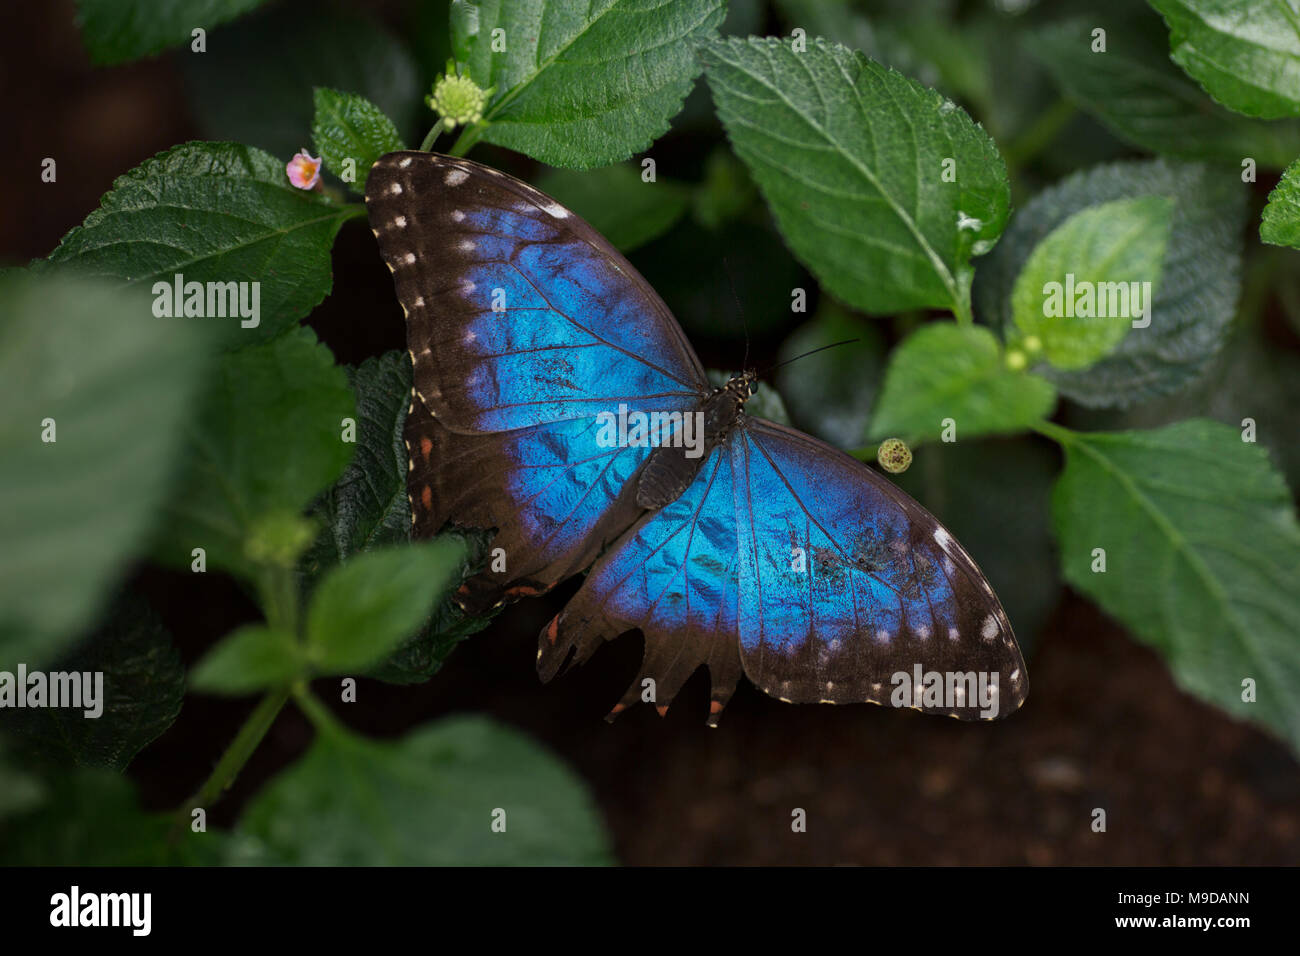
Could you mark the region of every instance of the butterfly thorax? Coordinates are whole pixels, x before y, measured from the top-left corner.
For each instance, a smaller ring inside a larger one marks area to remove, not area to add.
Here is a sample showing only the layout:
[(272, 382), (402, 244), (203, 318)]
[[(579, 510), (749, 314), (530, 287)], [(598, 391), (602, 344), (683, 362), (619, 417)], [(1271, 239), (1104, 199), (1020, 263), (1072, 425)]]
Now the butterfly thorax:
[(693, 447), (675, 444), (658, 447), (651, 452), (639, 476), (637, 488), (637, 504), (648, 510), (659, 510), (678, 498), (693, 481), (712, 451), (723, 442), (742, 417), (745, 403), (752, 395), (757, 383), (753, 371), (732, 377), (723, 387), (713, 389), (692, 413), (702, 425), (703, 439)]

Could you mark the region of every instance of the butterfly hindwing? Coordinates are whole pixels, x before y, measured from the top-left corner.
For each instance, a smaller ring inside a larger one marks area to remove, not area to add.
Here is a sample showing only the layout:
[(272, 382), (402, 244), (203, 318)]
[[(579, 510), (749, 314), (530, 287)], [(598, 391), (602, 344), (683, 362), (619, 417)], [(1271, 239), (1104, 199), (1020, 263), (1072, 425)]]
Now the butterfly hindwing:
[[(758, 419), (750, 419), (730, 437), (736, 492), (738, 543), (738, 627), (742, 660), (747, 676), (767, 693), (790, 702), (897, 702), (896, 689), (921, 685), (935, 674), (946, 686), (952, 679), (956, 696), (938, 700), (907, 696), (902, 705), (968, 719), (1004, 716), (1019, 707), (1028, 688), (1024, 664), (1005, 612), (975, 562), (934, 517), (892, 483), (858, 461), (800, 432)], [(992, 687), (995, 673), (997, 692), (981, 701), (971, 687)], [(972, 684), (948, 675), (971, 675)]]
[(573, 651), (575, 662), (583, 662), (604, 641), (638, 628), (646, 641), (641, 670), (610, 716), (643, 699), (664, 711), (685, 682), (702, 664), (708, 668), (712, 682), (710, 722), (715, 724), (742, 674), (737, 640), (735, 559), (737, 539), (731, 457), (721, 446), (708, 456), (694, 482), (672, 503), (642, 519), (599, 559), (576, 596), (542, 632), (537, 665), (542, 679), (550, 681)]

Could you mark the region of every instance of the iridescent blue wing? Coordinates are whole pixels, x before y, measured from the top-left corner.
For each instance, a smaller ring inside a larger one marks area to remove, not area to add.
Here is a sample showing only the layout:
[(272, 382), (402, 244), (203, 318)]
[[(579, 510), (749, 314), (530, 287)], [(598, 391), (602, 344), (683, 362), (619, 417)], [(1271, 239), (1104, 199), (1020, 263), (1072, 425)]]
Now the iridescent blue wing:
[(494, 528), (505, 570), (489, 570), (468, 582), (462, 599), (475, 608), (542, 591), (583, 568), (640, 514), (629, 487), (649, 448), (603, 448), (597, 443), (596, 415), (626, 404), (629, 410), (684, 411), (695, 407), (708, 388), (703, 370), (666, 305), (621, 255), (582, 220), (527, 184), (472, 161), (418, 152), (398, 152), (381, 157), (369, 174), (366, 199), (370, 220), (406, 315), (415, 384), (405, 434), (412, 461), (408, 482), (416, 535), (435, 534), (449, 519), (468, 527)]
[(602, 642), (638, 628), (646, 638), (642, 669), (610, 716), (641, 700), (654, 703), (662, 714), (689, 676), (703, 663), (711, 673), (712, 693), (709, 722), (715, 725), (742, 672), (737, 640), (737, 601), (736, 580), (737, 536), (731, 454), (724, 446), (713, 450), (693, 482), (676, 501), (644, 517), (598, 561), (575, 597), (541, 632), (537, 665), (541, 679), (549, 681), (572, 656), (575, 663), (585, 661)]
[(864, 464), (800, 432), (759, 419), (747, 419), (730, 437), (738, 538), (737, 574), (739, 647), (746, 676), (766, 692), (788, 702), (897, 702), (895, 690), (916, 686), (915, 675), (939, 674), (947, 687), (950, 675), (997, 676), (997, 701), (971, 699), (965, 679), (952, 681), (955, 697), (929, 702), (906, 693), (904, 706), (968, 719), (1009, 714), (1021, 705), (1028, 687), (1024, 663), (1009, 622), (989, 584), (968, 553), (935, 518), (911, 498)]

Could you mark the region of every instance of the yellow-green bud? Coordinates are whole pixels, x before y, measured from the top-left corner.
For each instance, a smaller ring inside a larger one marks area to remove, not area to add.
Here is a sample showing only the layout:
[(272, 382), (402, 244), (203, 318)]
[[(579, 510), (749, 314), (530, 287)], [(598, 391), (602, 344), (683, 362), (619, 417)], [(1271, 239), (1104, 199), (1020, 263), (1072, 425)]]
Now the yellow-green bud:
[(892, 474), (899, 474), (904, 472), (909, 468), (912, 461), (912, 453), (906, 443), (896, 438), (888, 438), (881, 442), (877, 451), (877, 461), (883, 469)]
[(492, 91), (483, 89), (473, 82), (468, 75), (460, 75), (450, 72), (436, 80), (431, 94), (425, 99), (427, 105), (442, 118), (445, 129), (450, 130), (457, 125), (469, 125), (480, 122)]

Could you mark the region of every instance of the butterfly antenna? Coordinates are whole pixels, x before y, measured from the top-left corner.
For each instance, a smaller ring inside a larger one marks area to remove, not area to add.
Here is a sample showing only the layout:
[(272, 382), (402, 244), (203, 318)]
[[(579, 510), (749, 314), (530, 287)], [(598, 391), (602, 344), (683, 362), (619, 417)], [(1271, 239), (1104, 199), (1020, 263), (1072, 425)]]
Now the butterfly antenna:
[(750, 339), (747, 321), (736, 287), (735, 280), (726, 257), (723, 257), (723, 263), (729, 282), (729, 286), (740, 317), (745, 340), (744, 360), (741, 366), (742, 371), (748, 368), (748, 357), (750, 350)]
[(757, 374), (762, 375), (780, 368), (799, 360), (826, 350), (840, 346), (854, 343), (860, 341), (859, 337), (840, 341), (819, 347), (768, 367)]

